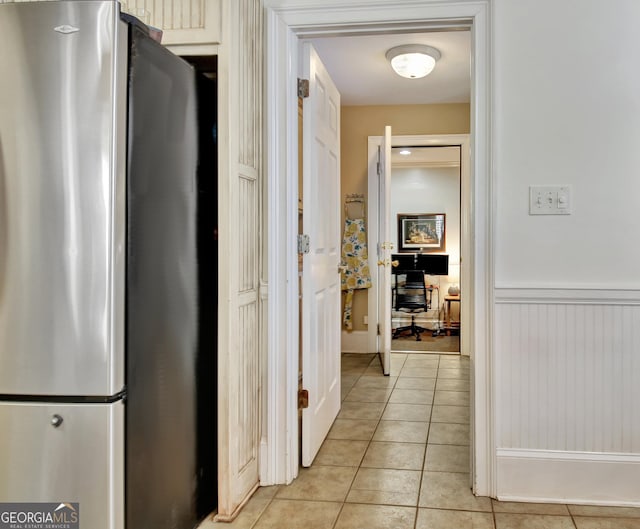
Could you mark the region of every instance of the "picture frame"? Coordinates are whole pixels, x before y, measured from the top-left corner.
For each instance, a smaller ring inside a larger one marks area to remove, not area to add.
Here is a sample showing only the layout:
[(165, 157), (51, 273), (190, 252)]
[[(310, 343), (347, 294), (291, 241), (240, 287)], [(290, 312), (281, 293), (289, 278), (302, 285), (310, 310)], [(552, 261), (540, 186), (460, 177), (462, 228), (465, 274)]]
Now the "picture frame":
[(444, 252), (446, 248), (446, 214), (442, 213), (432, 213), (410, 214), (401, 213), (397, 215), (398, 221), (398, 252)]

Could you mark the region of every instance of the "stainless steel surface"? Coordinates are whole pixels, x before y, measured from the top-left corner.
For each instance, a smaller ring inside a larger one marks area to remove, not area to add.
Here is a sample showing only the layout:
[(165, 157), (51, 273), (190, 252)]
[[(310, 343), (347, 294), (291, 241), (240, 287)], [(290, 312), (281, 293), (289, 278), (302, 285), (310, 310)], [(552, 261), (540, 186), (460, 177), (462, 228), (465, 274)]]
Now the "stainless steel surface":
[[(122, 529), (124, 517), (122, 499), (124, 455), (123, 451), (124, 409), (122, 402), (111, 404), (53, 404), (0, 402), (0, 502), (79, 502), (80, 526), (93, 529)], [(57, 428), (51, 428), (51, 417), (57, 414), (64, 417), (64, 422)]]
[[(126, 68), (126, 53), (115, 45), (116, 2), (70, 1), (4, 4), (0, 6), (0, 222), (0, 394), (63, 395), (111, 395), (123, 387), (123, 343), (124, 199), (123, 153), (116, 153), (123, 131), (115, 131), (116, 124), (123, 125), (124, 101), (115, 95), (116, 87), (123, 87), (124, 72), (115, 73), (115, 64)], [(61, 27), (74, 28), (78, 31), (55, 31)], [(123, 56), (116, 62), (115, 49)]]
[(198, 327), (198, 310), (196, 264), (196, 176), (198, 157), (195, 75), (192, 69), (156, 43), (134, 31), (131, 55), (129, 169), (127, 312), (127, 486), (127, 527), (133, 529), (180, 529), (194, 527), (197, 477), (196, 398)]

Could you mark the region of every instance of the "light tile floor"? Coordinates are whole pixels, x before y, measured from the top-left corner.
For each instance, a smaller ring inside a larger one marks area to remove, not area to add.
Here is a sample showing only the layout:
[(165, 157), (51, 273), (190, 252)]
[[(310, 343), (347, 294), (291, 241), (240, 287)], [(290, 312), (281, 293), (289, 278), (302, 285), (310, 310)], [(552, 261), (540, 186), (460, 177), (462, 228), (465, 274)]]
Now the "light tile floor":
[(230, 528), (239, 529), (640, 529), (640, 508), (622, 508), (501, 502), (473, 495), (470, 490), (469, 461), (469, 361), (459, 355), (415, 354), (392, 354), (391, 376), (382, 376), (377, 355), (342, 354), (342, 409), (311, 468), (301, 470), (299, 476), (291, 485), (261, 488), (254, 495), (235, 521), (230, 524), (215, 523), (207, 518), (198, 529)]

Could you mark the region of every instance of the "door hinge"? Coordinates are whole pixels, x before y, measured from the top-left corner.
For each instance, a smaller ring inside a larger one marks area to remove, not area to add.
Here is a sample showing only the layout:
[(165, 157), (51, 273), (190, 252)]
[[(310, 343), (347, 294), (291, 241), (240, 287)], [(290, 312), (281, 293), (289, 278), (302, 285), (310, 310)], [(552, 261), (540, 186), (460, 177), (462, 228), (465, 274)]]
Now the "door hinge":
[(304, 234), (299, 234), (297, 237), (297, 250), (299, 254), (305, 254), (309, 253), (310, 249), (310, 239), (308, 235)]
[(380, 324), (377, 324), (377, 334), (378, 336), (381, 335), (380, 328)]
[(298, 97), (301, 98), (305, 98), (309, 97), (309, 80), (305, 79), (299, 79), (297, 80), (298, 84)]
[(298, 393), (298, 409), (304, 409), (308, 408), (309, 404), (309, 397), (308, 390), (304, 389), (300, 389)]

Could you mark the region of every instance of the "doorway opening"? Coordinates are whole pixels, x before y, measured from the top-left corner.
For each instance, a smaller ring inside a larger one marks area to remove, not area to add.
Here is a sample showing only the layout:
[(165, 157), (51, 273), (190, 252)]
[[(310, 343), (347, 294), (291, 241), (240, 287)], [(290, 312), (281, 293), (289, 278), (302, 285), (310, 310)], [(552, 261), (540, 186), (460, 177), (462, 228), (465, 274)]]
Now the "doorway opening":
[(474, 434), (472, 451), (473, 487), (477, 494), (490, 496), (493, 489), (493, 465), (490, 360), (491, 321), (490, 298), (492, 279), (490, 268), (491, 183), (489, 176), (489, 39), (487, 2), (465, 1), (452, 5), (436, 5), (399, 2), (391, 12), (376, 2), (363, 3), (334, 11), (326, 11), (326, 2), (308, 3), (304, 8), (267, 5), (268, 35), (268, 66), (267, 107), (270, 113), (267, 121), (270, 252), (269, 257), (270, 285), (274, 286), (269, 295), (270, 313), (287, 315), (269, 320), (269, 352), (267, 370), (268, 387), (265, 442), (263, 446), (262, 484), (289, 482), (298, 474), (297, 441), (291, 434), (297, 431), (298, 306), (296, 240), (298, 219), (297, 204), (297, 126), (296, 83), (299, 39), (320, 34), (346, 34), (415, 32), (464, 26), (472, 29), (472, 81), (470, 141), (473, 182), (472, 208), (468, 214), (473, 217), (473, 251), (469, 258), (469, 273), (473, 280), (466, 299), (474, 317), (470, 323), (472, 376), (474, 380), (472, 399), (472, 430)]
[[(396, 262), (394, 255), (400, 259), (407, 256), (435, 255), (446, 259), (446, 265), (425, 270), (423, 304), (414, 309), (412, 297), (392, 296), (391, 317), (392, 321), (391, 352), (424, 352), (460, 354), (460, 275), (461, 193), (460, 146), (430, 147), (408, 145), (399, 147), (392, 147), (390, 203), (390, 216), (379, 221), (389, 223), (395, 250), (392, 256), (392, 264)], [(392, 287), (396, 292), (402, 288), (402, 277), (398, 265), (392, 267)], [(435, 265), (440, 261), (432, 260)], [(426, 256), (425, 263), (430, 262)]]

